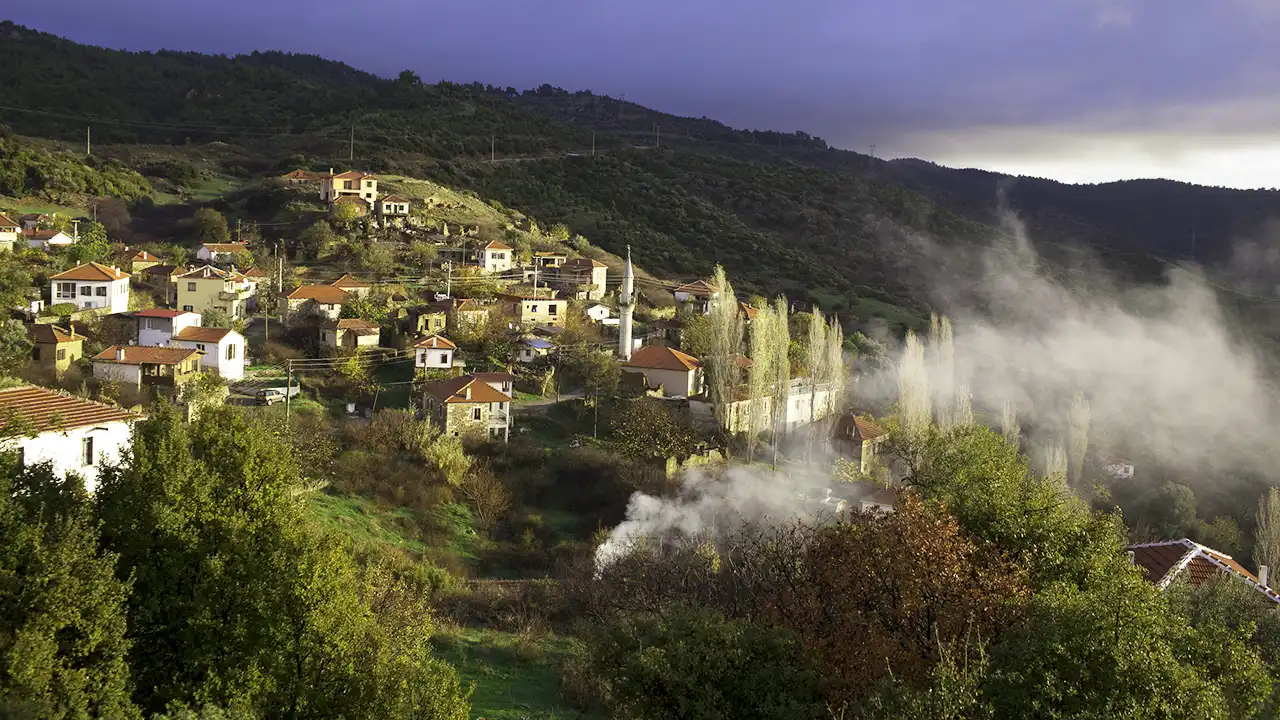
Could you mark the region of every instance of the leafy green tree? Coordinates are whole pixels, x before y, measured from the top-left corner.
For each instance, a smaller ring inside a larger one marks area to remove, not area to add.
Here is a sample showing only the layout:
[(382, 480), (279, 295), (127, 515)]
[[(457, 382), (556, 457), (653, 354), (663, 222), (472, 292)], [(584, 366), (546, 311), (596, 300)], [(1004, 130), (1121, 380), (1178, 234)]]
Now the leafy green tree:
[(140, 718), (140, 714), (131, 701), (125, 604), (130, 582), (115, 576), (116, 556), (99, 550), (98, 533), (81, 478), (56, 478), (48, 463), (20, 469), (11, 453), (0, 454), (0, 594), (0, 715), (18, 718)]
[(0, 323), (0, 375), (17, 375), (29, 362), (33, 345), (30, 340), (25, 326), (19, 320), (5, 320)]
[(225, 217), (215, 209), (206, 207), (196, 211), (193, 220), (197, 241), (201, 243), (229, 243), (230, 236), (227, 222)]
[(19, 259), (11, 253), (0, 253), (0, 307), (8, 308), (25, 306), (26, 294), (31, 287), (31, 278)]
[(603, 626), (589, 640), (588, 661), (593, 672), (608, 685), (610, 706), (616, 716), (646, 720), (688, 719), (703, 720), (733, 718), (742, 720), (828, 718), (819, 690), (819, 675), (796, 638), (788, 633), (759, 627), (741, 620), (729, 621), (710, 609), (675, 607), (657, 617), (641, 617)]
[(359, 318), (381, 323), (385, 321), (390, 310), (390, 306), (386, 297), (372, 293), (361, 296), (353, 297), (347, 302), (343, 303), (340, 313), (341, 318)]
[(1168, 537), (1181, 537), (1193, 535), (1200, 525), (1196, 515), (1198, 504), (1194, 491), (1189, 487), (1182, 484), (1167, 482), (1161, 486), (1151, 499), (1150, 514), (1158, 532)]
[(310, 258), (318, 258), (328, 253), (333, 245), (338, 242), (339, 237), (333, 230), (329, 222), (322, 220), (317, 220), (300, 233), (297, 239), (297, 247)]
[(680, 415), (662, 401), (639, 398), (626, 402), (614, 416), (611, 430), (614, 440), (625, 455), (640, 459), (671, 456), (682, 457), (691, 453), (698, 438), (697, 433), (687, 418)]
[(405, 716), (461, 720), (468, 711), (453, 670), (429, 657), (426, 640), (431, 624), (423, 611), (410, 623), (375, 614), (370, 590), (346, 547), (334, 538), (312, 535), (304, 514), (297, 470), (285, 446), (231, 408), (208, 409), (192, 426), (184, 425), (171, 405), (157, 404), (135, 430), (132, 446), (120, 468), (105, 472), (96, 497), (105, 544), (120, 555), (118, 574), (136, 578), (130, 604), (131, 662), (137, 681), (136, 701), (148, 712), (161, 712), (173, 702), (247, 709), (268, 717), (332, 717), (369, 718)]
[(78, 264), (89, 262), (100, 262), (109, 256), (110, 252), (106, 230), (102, 224), (92, 221), (83, 225), (80, 231), (79, 240), (67, 249), (67, 256), (73, 263)]
[(329, 221), (335, 225), (349, 229), (353, 227), (362, 215), (354, 204), (344, 203), (339, 203), (332, 206), (329, 213)]
[(428, 270), (436, 260), (438, 256), (438, 252), (434, 244), (421, 241), (415, 241), (409, 245), (405, 253), (405, 258), (406, 264), (415, 269), (424, 272)]

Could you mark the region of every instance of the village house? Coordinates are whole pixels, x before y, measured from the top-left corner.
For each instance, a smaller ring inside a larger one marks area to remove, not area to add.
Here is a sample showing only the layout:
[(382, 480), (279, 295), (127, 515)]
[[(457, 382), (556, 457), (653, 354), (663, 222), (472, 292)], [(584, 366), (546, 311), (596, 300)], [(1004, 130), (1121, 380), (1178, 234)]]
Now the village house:
[(702, 314), (707, 314), (710, 310), (710, 301), (719, 294), (718, 289), (711, 285), (707, 280), (700, 279), (680, 286), (673, 291), (676, 302), (682, 305), (689, 305)]
[(130, 271), (135, 275), (141, 273), (149, 268), (157, 266), (161, 264), (161, 260), (155, 256), (144, 250), (140, 250), (129, 258)]
[(759, 309), (745, 302), (739, 302), (739, 304), (745, 324), (748, 325), (755, 319), (758, 313)]
[(501, 437), (504, 442), (509, 438), (511, 396), (498, 390), (473, 375), (464, 375), (455, 378), (424, 384), (424, 396), (426, 413), (446, 434), (457, 436), (471, 432), (484, 433), (492, 437)]
[(241, 334), (231, 329), (201, 327), (197, 325), (184, 327), (171, 338), (169, 346), (194, 350), (201, 352), (200, 364), (204, 369), (214, 371), (225, 380), (234, 381), (242, 379), (245, 371), (246, 341)]
[(344, 318), (335, 320), (331, 319), (322, 322), (319, 327), (321, 345), (333, 348), (358, 349), (378, 348), (380, 340), (380, 326), (376, 323), (364, 319), (354, 318)]
[(130, 298), (130, 275), (113, 267), (91, 262), (76, 267), (50, 277), (50, 304), (73, 303), (80, 309), (102, 309), (112, 314), (128, 312)]
[(507, 395), (514, 397), (513, 391), (514, 383), (516, 379), (514, 375), (508, 372), (498, 371), (493, 371), (489, 372), (482, 372), (472, 373), (471, 376), (487, 384), (494, 389)]
[(12, 252), (17, 241), (21, 233), (21, 229), (20, 225), (2, 213), (0, 213), (0, 250)]
[(324, 173), (320, 173), (308, 171), (301, 169), (297, 169), (281, 177), (284, 181), (291, 185), (300, 185), (317, 183), (321, 179), (326, 177)]
[(201, 245), (195, 256), (198, 261), (208, 264), (228, 264), (235, 261), (237, 254), (248, 252), (247, 247), (244, 243), (207, 243)]
[(141, 274), (143, 281), (148, 285), (162, 292), (166, 303), (170, 305), (176, 304), (177, 296), (177, 278), (189, 270), (185, 267), (169, 264), (163, 264), (146, 268)]
[(580, 257), (563, 263), (558, 269), (557, 276), (559, 284), (572, 288), (575, 299), (584, 300), (599, 300), (603, 298), (607, 289), (607, 265), (593, 259)]
[[(411, 346), (415, 352), (415, 367), (419, 369), (431, 369), (435, 370), (452, 369), (455, 365), (455, 354), (458, 346), (440, 334), (433, 334), (417, 341)], [(462, 360), (457, 360), (457, 367), (463, 366)]]
[(1126, 547), (1132, 563), (1143, 571), (1147, 580), (1163, 591), (1176, 580), (1184, 580), (1193, 587), (1198, 587), (1213, 578), (1224, 577), (1236, 578), (1254, 589), (1273, 603), (1280, 604), (1280, 596), (1269, 587), (1269, 569), (1266, 565), (1259, 567), (1259, 576), (1253, 575), (1230, 556), (1185, 538), (1167, 541), (1133, 544)]
[(174, 335), (189, 327), (199, 327), (202, 322), (202, 316), (197, 312), (179, 310), (152, 308), (133, 313), (137, 323), (136, 334), (137, 344), (145, 346), (166, 346)]
[(834, 440), (838, 451), (851, 458), (859, 461), (860, 473), (869, 474), (879, 445), (888, 439), (888, 431), (880, 427), (867, 418), (860, 417), (852, 413), (846, 413), (836, 423)]
[(525, 337), (520, 340), (516, 358), (519, 363), (531, 363), (548, 356), (555, 350), (556, 346), (552, 341), (535, 337)]
[(433, 304), (433, 308), (445, 313), (447, 320), (447, 328), (450, 333), (473, 332), (484, 326), (488, 322), (490, 308), (471, 298), (461, 299), (452, 298)]
[(546, 251), (535, 251), (532, 256), (534, 265), (541, 269), (558, 268), (568, 260), (567, 254), (562, 252)]
[(1132, 480), (1136, 473), (1136, 468), (1135, 464), (1127, 460), (1120, 458), (1111, 457), (1104, 460), (1104, 469), (1110, 477), (1116, 480)]
[(60, 376), (64, 372), (77, 360), (83, 356), (83, 343), (85, 336), (76, 333), (73, 328), (66, 329), (52, 324), (36, 324), (28, 326), (28, 337), (32, 345), (31, 358), (33, 363), (42, 369)]
[(377, 207), (378, 215), (386, 220), (408, 217), (410, 208), (410, 201), (406, 198), (395, 194), (385, 196), (377, 202)]
[(26, 241), (27, 247), (31, 249), (42, 249), (47, 250), (52, 248), (67, 247), (75, 243), (76, 239), (63, 231), (48, 229), (23, 230), (23, 235)]
[(611, 312), (611, 308), (605, 305), (597, 303), (590, 306), (584, 312), (587, 317), (592, 321), (598, 323), (603, 323), (610, 318)]
[(334, 320), (339, 318), (343, 304), (350, 301), (351, 297), (345, 290), (328, 285), (301, 285), (286, 296), (287, 310), (290, 322), (311, 317)]
[(43, 213), (34, 213), (32, 214), (26, 214), (20, 217), (19, 221), (22, 232), (32, 231), (43, 228), (48, 228), (54, 223), (55, 215)]
[(329, 284), (332, 286), (341, 289), (353, 296), (362, 297), (367, 297), (373, 289), (373, 285), (369, 283), (361, 281), (349, 274), (344, 274)]
[(377, 200), (377, 176), (357, 171), (348, 171), (334, 175), (332, 167), (327, 175), (321, 175), (318, 180), (320, 197), (322, 201), (332, 204), (342, 198), (351, 197), (366, 201), (366, 208)]
[(489, 242), (480, 249), (478, 259), (478, 264), (484, 272), (492, 274), (508, 272), (513, 266), (513, 248), (499, 241), (494, 240)]
[(204, 313), (215, 310), (225, 312), (233, 321), (248, 316), (248, 303), (253, 294), (252, 286), (245, 277), (235, 272), (206, 265), (180, 275), (176, 278), (177, 290), (176, 305), (184, 310)]
[(543, 325), (560, 327), (564, 325), (567, 314), (567, 300), (557, 299), (554, 292), (540, 288), (538, 292), (510, 293), (499, 296), (503, 311), (513, 323), (521, 327), (530, 327), (534, 325)]
[(93, 358), (93, 375), (104, 380), (115, 380), (123, 386), (139, 390), (147, 385), (168, 393), (196, 376), (200, 368), (200, 351), (191, 348), (177, 347), (125, 346), (117, 345), (108, 348)]
[(661, 388), (664, 394), (671, 397), (691, 397), (700, 395), (703, 391), (703, 370), (701, 362), (696, 358), (671, 347), (652, 345), (647, 345), (634, 352), (630, 360), (620, 365), (623, 372), (643, 375), (646, 386), (654, 388)]
[(99, 469), (105, 464), (120, 461), (131, 440), (132, 425), (139, 417), (120, 408), (34, 386), (26, 385), (0, 390), (0, 445), (17, 451), (19, 464), (27, 466), (50, 461), (54, 473), (60, 476), (77, 475), (84, 480), (85, 489), (91, 493), (96, 489)]

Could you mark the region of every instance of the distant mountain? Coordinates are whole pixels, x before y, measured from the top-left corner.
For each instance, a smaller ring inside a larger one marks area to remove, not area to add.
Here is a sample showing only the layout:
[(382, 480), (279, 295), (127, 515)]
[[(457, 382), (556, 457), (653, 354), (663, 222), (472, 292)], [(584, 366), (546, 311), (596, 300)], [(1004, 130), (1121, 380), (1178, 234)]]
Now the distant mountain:
[(681, 118), (616, 99), (544, 86), (525, 91), (472, 84), (423, 84), (409, 71), (387, 80), (320, 57), (271, 52), (232, 57), (180, 52), (132, 53), (86, 46), (8, 23), (0, 23), (0, 109), (5, 123), (18, 133), (81, 143), (90, 125), (95, 143), (236, 144), (256, 159), (236, 172), (273, 172), (297, 166), (346, 166), (416, 175), (469, 190), (547, 222), (563, 222), (615, 255), (630, 247), (647, 270), (680, 279), (696, 278), (722, 262), (744, 292), (779, 293), (841, 312), (855, 325), (879, 317), (895, 326), (917, 325), (928, 315), (927, 289), (917, 268), (922, 259), (919, 236), (944, 245), (980, 243), (999, 225), (1001, 208), (1016, 210), (1051, 259), (1083, 245), (1135, 279), (1154, 277), (1166, 259), (1224, 260), (1231, 240), (1253, 234), (1280, 209), (1280, 193), (1227, 190), (1160, 181), (1078, 186), (971, 170), (953, 170), (922, 161), (883, 161), (835, 148), (809, 134), (738, 130), (706, 118)]

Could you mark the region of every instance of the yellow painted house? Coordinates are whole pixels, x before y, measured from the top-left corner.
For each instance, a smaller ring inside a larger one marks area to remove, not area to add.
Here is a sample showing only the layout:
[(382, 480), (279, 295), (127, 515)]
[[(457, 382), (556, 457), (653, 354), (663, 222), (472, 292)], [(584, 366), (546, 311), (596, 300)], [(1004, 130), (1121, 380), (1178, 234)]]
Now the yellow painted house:
[(241, 274), (207, 265), (182, 274), (175, 278), (177, 299), (176, 304), (182, 310), (202, 313), (214, 310), (225, 312), (231, 320), (245, 318), (249, 299), (253, 296), (253, 284)]
[(66, 371), (74, 361), (83, 356), (83, 342), (86, 338), (70, 328), (65, 329), (51, 324), (36, 324), (28, 327), (28, 333), (32, 346), (31, 356), (34, 363), (59, 375)]
[(564, 326), (567, 313), (567, 301), (556, 297), (554, 293), (541, 288), (537, 293), (532, 292), (507, 294), (500, 296), (504, 311), (515, 323), (525, 327), (540, 325), (559, 327)]

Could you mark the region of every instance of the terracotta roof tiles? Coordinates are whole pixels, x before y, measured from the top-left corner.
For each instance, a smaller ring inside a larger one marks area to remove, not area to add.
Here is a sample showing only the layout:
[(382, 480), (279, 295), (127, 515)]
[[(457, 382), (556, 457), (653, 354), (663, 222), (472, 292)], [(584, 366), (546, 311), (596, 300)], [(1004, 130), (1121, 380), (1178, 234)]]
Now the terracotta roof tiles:
[(233, 332), (231, 329), (193, 326), (182, 329), (173, 339), (184, 341), (204, 343), (217, 343)]
[[(117, 345), (108, 348), (93, 358), (94, 362), (104, 362), (127, 365), (155, 364), (160, 365), (177, 365), (200, 353), (200, 351), (188, 348), (128, 345), (124, 346)], [(124, 349), (124, 359), (118, 359), (116, 354), (119, 349)]]
[[(465, 375), (456, 378), (425, 384), (424, 390), (439, 401), (445, 403), (482, 403), (505, 402), (511, 401), (511, 397), (494, 388), (487, 383), (472, 375)], [(470, 392), (470, 398), (466, 397), (468, 388)]]
[(18, 425), (38, 432), (92, 426), (112, 422), (138, 420), (139, 416), (116, 407), (30, 385), (0, 390), (0, 429), (6, 428), (10, 421), (16, 421)]
[(51, 280), (100, 281), (115, 281), (131, 278), (130, 274), (126, 273), (115, 268), (94, 262), (89, 262), (50, 277)]

